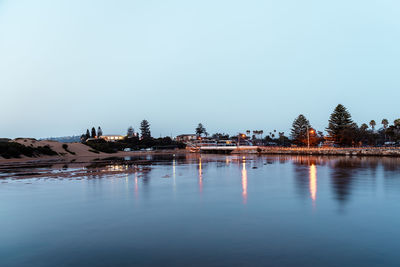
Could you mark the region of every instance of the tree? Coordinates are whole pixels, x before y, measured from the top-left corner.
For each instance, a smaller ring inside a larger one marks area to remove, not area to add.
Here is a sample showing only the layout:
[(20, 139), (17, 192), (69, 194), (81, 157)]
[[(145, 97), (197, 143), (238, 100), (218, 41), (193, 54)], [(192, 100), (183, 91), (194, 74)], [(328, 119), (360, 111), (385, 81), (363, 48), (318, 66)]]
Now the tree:
[(253, 136), (256, 136), (260, 133), (258, 132), (260, 131), (256, 130), (251, 131), (253, 132)]
[(394, 119), (394, 124), (395, 128), (400, 128), (400, 119), (396, 119), (395, 121)]
[(133, 137), (134, 133), (134, 129), (131, 125), (127, 130), (127, 137)]
[(229, 140), (229, 134), (221, 133), (216, 133), (212, 135), (212, 138), (218, 140)]
[(291, 134), (291, 136), (294, 142), (298, 145), (306, 145), (307, 143), (307, 130), (311, 128), (309, 121), (308, 121), (304, 115), (300, 114), (294, 121), (292, 125)]
[[(354, 128), (353, 122), (350, 114), (347, 110), (343, 105), (339, 104), (340, 105), (337, 105), (333, 112), (330, 116), (329, 123), (328, 127), (326, 129), (330, 136), (334, 139), (336, 143), (341, 144), (341, 140), (343, 140), (345, 132), (348, 133), (348, 131), (344, 131), (349, 128)], [(348, 143), (347, 140), (346, 143)]]
[(150, 124), (149, 123), (147, 120), (143, 120), (140, 125), (141, 135), (142, 139), (147, 138), (151, 138)]
[(386, 143), (387, 135), (387, 130), (389, 123), (387, 119), (382, 119), (381, 124), (383, 125), (384, 131), (383, 129), (384, 136), (384, 140)]
[(206, 134), (206, 133), (208, 134), (206, 130), (202, 124), (203, 123), (199, 123), (195, 130), (197, 136), (201, 136), (202, 134)]
[(103, 135), (103, 133), (101, 128), (99, 125), (97, 132), (97, 134), (99, 137)]
[(96, 129), (93, 127), (92, 126), (91, 133), (91, 138), (96, 138), (97, 134), (96, 136)]
[(374, 132), (376, 124), (377, 123), (373, 120), (371, 120), (369, 124), (371, 126), (372, 130), (372, 132)]
[(381, 125), (382, 124), (384, 129), (386, 130), (389, 124), (388, 120), (386, 119), (382, 119)]
[(87, 134), (82, 134), (80, 138), (80, 140), (82, 143), (86, 141), (87, 140), (86, 135)]
[(90, 138), (90, 134), (89, 129), (87, 129), (86, 134), (86, 139), (89, 139)]
[(351, 123), (351, 124), (343, 128), (343, 129), (337, 137), (339, 138), (337, 142), (339, 144), (343, 146), (357, 146), (361, 140), (360, 131), (356, 123)]
[(360, 126), (360, 130), (365, 131), (368, 129), (368, 125), (365, 123), (364, 123)]

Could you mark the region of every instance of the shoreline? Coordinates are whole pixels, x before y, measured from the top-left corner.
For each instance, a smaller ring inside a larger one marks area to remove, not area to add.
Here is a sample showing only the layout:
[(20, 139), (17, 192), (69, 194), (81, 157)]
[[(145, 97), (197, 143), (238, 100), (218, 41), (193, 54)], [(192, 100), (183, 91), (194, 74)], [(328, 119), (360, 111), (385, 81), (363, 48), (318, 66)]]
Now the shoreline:
[(400, 157), (400, 148), (398, 147), (382, 148), (378, 147), (358, 148), (280, 148), (262, 147), (258, 147), (261, 149), (260, 154), (271, 155), (295, 155), (330, 156), (364, 156), (387, 157)]
[(48, 162), (57, 163), (67, 163), (71, 162), (78, 163), (87, 163), (92, 162), (96, 160), (103, 160), (109, 158), (118, 158), (131, 157), (143, 155), (159, 155), (166, 154), (164, 155), (177, 154), (185, 154), (190, 152), (184, 149), (177, 150), (151, 151), (137, 151), (127, 152), (107, 153), (96, 154), (88, 156), (89, 155), (70, 155), (64, 156), (60, 155), (52, 156), (27, 157), (13, 158), (8, 159), (0, 157), (0, 167), (7, 164), (30, 163), (44, 163)]
[(255, 149), (234, 151), (230, 154), (200, 153), (199, 152), (193, 153), (186, 149), (157, 151), (143, 151), (121, 152), (93, 156), (81, 155), (68, 156), (62, 155), (31, 158), (27, 157), (15, 159), (0, 159), (0, 181), (6, 182), (4, 179), (13, 179), (50, 178), (61, 179), (68, 178), (72, 179), (93, 178), (97, 178), (112, 175), (125, 175), (131, 173), (135, 173), (140, 177), (151, 170), (153, 164), (158, 160), (150, 156), (182, 156), (187, 159), (202, 158), (206, 159), (209, 156), (214, 157), (231, 155), (241, 158), (246, 156), (258, 158), (264, 157), (268, 159), (268, 156), (279, 158), (295, 158), (300, 157), (311, 158), (338, 158), (336, 159), (344, 158), (351, 159), (374, 158), (386, 160), (400, 158), (400, 149), (386, 148), (311, 148), (285, 148), (259, 147), (257, 152)]
[[(22, 166), (49, 164), (82, 163), (88, 163), (96, 161), (101, 162), (112, 161), (118, 158), (152, 155), (193, 154), (204, 154), (199, 152), (191, 152), (186, 149), (176, 149), (174, 150), (150, 151), (138, 151), (110, 153), (111, 154), (104, 153), (92, 155), (61, 155), (53, 156), (31, 157), (26, 157), (5, 159), (0, 157), (0, 167), (21, 165)], [(387, 157), (400, 157), (400, 148), (319, 148), (294, 148), (258, 147), (258, 149), (232, 151), (232, 155), (244, 154), (261, 155), (298, 155), (321, 156), (364, 156)]]

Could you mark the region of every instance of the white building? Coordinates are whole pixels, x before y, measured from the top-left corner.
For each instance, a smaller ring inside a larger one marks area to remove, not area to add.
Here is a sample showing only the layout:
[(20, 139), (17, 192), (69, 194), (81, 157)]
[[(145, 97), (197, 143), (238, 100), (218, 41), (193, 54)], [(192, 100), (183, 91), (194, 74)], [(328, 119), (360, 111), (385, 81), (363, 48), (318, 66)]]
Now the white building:
[(122, 140), (126, 137), (125, 136), (119, 135), (103, 135), (98, 138), (103, 139), (109, 142), (113, 142), (117, 141)]

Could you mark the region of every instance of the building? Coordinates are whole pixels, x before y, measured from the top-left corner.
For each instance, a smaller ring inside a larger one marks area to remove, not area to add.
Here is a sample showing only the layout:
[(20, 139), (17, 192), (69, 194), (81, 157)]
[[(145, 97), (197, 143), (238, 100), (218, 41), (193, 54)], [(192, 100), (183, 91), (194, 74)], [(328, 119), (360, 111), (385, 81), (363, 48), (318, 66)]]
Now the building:
[(126, 137), (125, 136), (119, 135), (103, 135), (98, 138), (103, 139), (104, 139), (104, 140), (109, 142), (113, 142), (117, 141), (122, 140)]
[(197, 135), (195, 134), (181, 134), (183, 135), (179, 135), (176, 137), (176, 141), (181, 142), (188, 142), (193, 141), (197, 139)]

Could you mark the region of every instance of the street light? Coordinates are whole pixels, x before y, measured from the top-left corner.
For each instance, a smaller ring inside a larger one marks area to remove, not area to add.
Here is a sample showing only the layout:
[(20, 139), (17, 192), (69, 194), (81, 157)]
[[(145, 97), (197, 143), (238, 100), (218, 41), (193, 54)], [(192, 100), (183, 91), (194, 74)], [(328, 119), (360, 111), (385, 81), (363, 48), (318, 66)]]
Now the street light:
[(309, 130), (309, 126), (307, 124), (307, 133), (308, 147), (309, 150), (310, 146), (310, 141), (309, 136), (310, 132), (312, 135), (314, 133), (314, 129)]
[(240, 144), (240, 138), (245, 139), (246, 137), (246, 135), (244, 134), (238, 133), (238, 138), (237, 145), (239, 148)]

